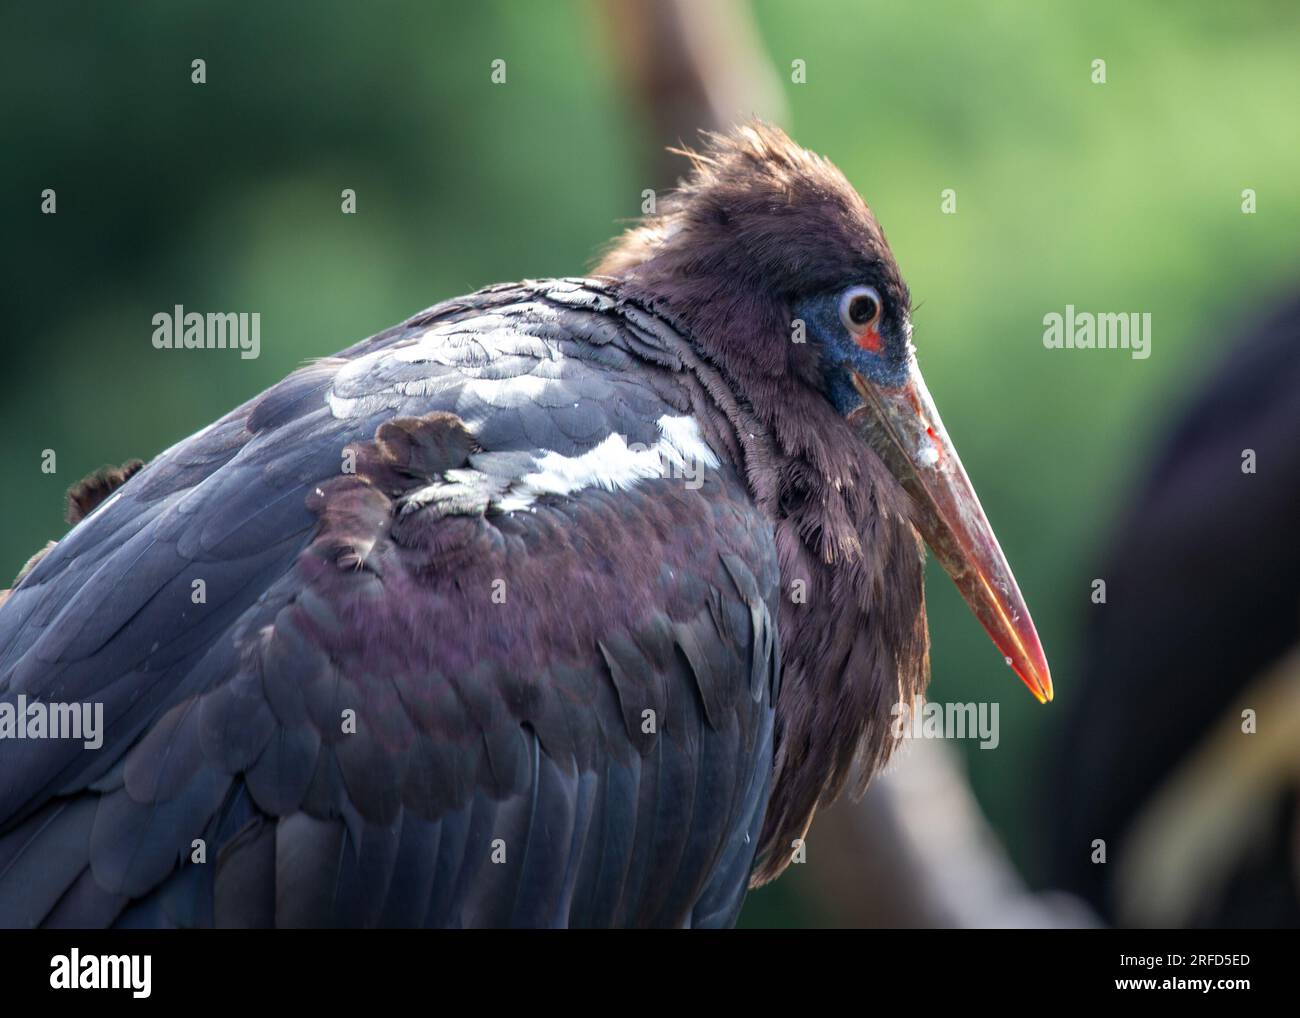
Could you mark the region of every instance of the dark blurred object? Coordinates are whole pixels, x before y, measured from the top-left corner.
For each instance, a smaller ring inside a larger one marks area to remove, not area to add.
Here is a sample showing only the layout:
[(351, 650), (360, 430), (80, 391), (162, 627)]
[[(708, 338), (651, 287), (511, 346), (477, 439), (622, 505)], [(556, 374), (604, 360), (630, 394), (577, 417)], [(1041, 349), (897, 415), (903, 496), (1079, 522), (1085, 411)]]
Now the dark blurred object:
[[(1300, 304), (1294, 298), (1226, 352), (1163, 446), (1115, 537), (1106, 570), (1107, 604), (1092, 606), (1080, 695), (1073, 701), (1051, 800), (1057, 805), (1053, 857), (1061, 884), (1084, 896), (1110, 920), (1128, 925), (1287, 926), (1299, 925), (1297, 795), (1300, 779), (1300, 505)], [(1092, 863), (1093, 839), (1105, 839), (1108, 863)], [(1243, 710), (1257, 714), (1258, 734), (1243, 733)], [(1243, 450), (1255, 450), (1257, 473), (1243, 473)]]
[(599, 4), (615, 59), (614, 69), (646, 120), (655, 160), (653, 170), (655, 186), (670, 186), (681, 172), (683, 161), (666, 150), (665, 145), (694, 144), (700, 130), (725, 130), (756, 115), (777, 125), (787, 122), (783, 97), (760, 41), (749, 4), (735, 0), (608, 0)]

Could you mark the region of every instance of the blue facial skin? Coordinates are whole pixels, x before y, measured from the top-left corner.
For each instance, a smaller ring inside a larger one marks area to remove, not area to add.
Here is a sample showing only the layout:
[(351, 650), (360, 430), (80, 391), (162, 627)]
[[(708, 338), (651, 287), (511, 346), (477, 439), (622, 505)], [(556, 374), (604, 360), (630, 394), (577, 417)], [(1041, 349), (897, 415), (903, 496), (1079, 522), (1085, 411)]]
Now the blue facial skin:
[(841, 320), (839, 312), (839, 302), (844, 291), (839, 290), (812, 298), (795, 307), (796, 315), (804, 321), (811, 336), (823, 346), (827, 396), (838, 411), (845, 415), (862, 405), (862, 400), (852, 383), (849, 371), (850, 367), (869, 380), (884, 388), (898, 388), (906, 382), (908, 374), (908, 354), (906, 342), (892, 326), (888, 311), (883, 317), (879, 331), (882, 339), (882, 349), (878, 353), (867, 350), (858, 345)]

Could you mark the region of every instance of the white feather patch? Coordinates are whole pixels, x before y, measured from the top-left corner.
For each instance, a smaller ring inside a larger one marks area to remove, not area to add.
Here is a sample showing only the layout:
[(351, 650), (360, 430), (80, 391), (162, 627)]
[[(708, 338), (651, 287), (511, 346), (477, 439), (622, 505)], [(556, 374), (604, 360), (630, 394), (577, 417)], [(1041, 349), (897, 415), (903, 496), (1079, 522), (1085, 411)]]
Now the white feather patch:
[(610, 434), (596, 446), (581, 455), (570, 457), (551, 451), (539, 458), (537, 469), (520, 478), (497, 503), (497, 508), (506, 512), (528, 509), (542, 495), (567, 496), (584, 489), (594, 487), (609, 491), (625, 490), (641, 480), (654, 477), (677, 477), (687, 479), (702, 478), (702, 468), (717, 468), (720, 461), (701, 435), (697, 421), (693, 417), (663, 415), (657, 422), (662, 437), (650, 447), (629, 445), (621, 434)]

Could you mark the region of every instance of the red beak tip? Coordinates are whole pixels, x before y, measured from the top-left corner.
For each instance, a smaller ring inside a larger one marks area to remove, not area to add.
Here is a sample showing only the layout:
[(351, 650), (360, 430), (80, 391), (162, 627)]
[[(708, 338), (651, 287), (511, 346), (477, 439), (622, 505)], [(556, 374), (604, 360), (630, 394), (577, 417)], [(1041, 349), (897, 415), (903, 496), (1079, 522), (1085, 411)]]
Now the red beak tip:
[(1016, 662), (1009, 656), (1005, 656), (1004, 660), (1016, 673), (1039, 703), (1045, 704), (1054, 700), (1054, 688), (1044, 660), (1041, 667), (1018, 667)]
[(1045, 669), (1033, 673), (1033, 680), (1026, 682), (1035, 698), (1043, 705), (1054, 700), (1054, 688), (1049, 674)]

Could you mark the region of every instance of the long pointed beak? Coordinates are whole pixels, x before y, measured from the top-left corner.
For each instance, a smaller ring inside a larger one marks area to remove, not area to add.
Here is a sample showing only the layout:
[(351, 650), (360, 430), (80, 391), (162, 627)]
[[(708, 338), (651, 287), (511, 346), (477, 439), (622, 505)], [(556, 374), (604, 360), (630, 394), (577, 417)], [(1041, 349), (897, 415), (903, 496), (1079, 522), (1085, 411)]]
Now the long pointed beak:
[(1053, 688), (1045, 655), (1019, 588), (914, 360), (906, 383), (896, 388), (883, 389), (854, 372), (853, 382), (866, 403), (849, 417), (912, 498), (917, 508), (915, 525), (999, 650), (1040, 703), (1053, 699)]

